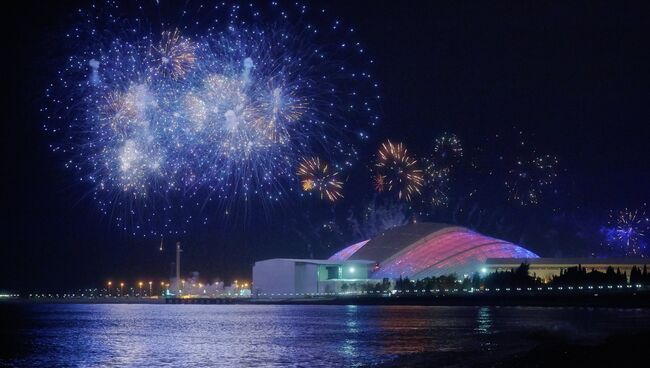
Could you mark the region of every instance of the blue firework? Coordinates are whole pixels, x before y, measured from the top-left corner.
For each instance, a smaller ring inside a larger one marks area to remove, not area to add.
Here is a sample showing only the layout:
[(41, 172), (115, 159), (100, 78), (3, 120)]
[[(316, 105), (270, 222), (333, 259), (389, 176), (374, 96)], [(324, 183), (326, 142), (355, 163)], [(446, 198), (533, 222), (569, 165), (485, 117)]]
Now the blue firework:
[(627, 256), (644, 257), (647, 255), (646, 233), (650, 225), (650, 220), (644, 210), (633, 210), (626, 208), (619, 211), (611, 211), (608, 226), (603, 229), (606, 244), (613, 251)]
[[(135, 234), (178, 233), (196, 220), (206, 222), (216, 211), (227, 214), (255, 203), (265, 208), (301, 195), (296, 169), (301, 159), (314, 156), (326, 157), (338, 173), (355, 163), (358, 144), (367, 138), (364, 132), (379, 121), (375, 108), (378, 86), (369, 69), (371, 62), (352, 28), (337, 21), (322, 20), (324, 11), (296, 3), (284, 6), (275, 2), (261, 7), (220, 2), (211, 5), (185, 4), (183, 9), (174, 9), (174, 4), (147, 2), (108, 2), (78, 13), (81, 22), (66, 36), (74, 50), (47, 92), (48, 103), (44, 110), (47, 116), (46, 130), (60, 134), (52, 149), (65, 153), (66, 164), (90, 192), (102, 211), (122, 228)], [(309, 15), (319, 15), (314, 22), (309, 22)], [(174, 14), (165, 20), (159, 14)]]

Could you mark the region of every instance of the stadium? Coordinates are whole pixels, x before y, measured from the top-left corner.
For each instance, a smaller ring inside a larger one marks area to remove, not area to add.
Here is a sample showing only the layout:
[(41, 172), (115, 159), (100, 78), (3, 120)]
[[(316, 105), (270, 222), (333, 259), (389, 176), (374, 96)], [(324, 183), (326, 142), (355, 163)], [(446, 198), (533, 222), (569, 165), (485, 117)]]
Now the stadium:
[(489, 237), (462, 227), (435, 223), (416, 223), (389, 229), (376, 238), (351, 245), (333, 255), (329, 260), (338, 261), (371, 260), (377, 263), (371, 277), (377, 279), (407, 277), (413, 279), (421, 279), (427, 277), (451, 274), (461, 275), (476, 272), (488, 258), (539, 258), (535, 253), (506, 241)]
[(487, 259), (501, 258), (516, 259), (528, 259), (539, 258), (536, 254), (524, 248), (506, 241), (486, 236), (463, 227), (436, 223), (414, 223), (387, 230), (375, 238), (356, 243), (346, 247), (325, 260), (297, 259), (273, 259), (256, 262), (253, 271), (253, 281), (256, 294), (295, 295), (338, 291), (343, 284), (374, 282), (387, 278), (393, 280), (399, 278), (421, 279), (427, 277), (452, 274), (456, 274), (460, 276), (477, 272), (484, 266)]

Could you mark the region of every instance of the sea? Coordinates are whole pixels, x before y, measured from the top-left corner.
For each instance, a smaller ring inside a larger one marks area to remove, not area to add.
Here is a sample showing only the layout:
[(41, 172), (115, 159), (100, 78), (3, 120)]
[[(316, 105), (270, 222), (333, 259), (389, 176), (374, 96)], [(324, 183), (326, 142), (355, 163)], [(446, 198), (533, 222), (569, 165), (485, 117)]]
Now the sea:
[(638, 309), (554, 307), (365, 306), (283, 305), (177, 305), (155, 304), (17, 304), (0, 306), (0, 336), (2, 340), (0, 351), (0, 366), (7, 367), (372, 367), (395, 366), (498, 366), (498, 362), (523, 354), (548, 341), (561, 341), (571, 344), (598, 346), (614, 336), (629, 336), (650, 331), (650, 309)]

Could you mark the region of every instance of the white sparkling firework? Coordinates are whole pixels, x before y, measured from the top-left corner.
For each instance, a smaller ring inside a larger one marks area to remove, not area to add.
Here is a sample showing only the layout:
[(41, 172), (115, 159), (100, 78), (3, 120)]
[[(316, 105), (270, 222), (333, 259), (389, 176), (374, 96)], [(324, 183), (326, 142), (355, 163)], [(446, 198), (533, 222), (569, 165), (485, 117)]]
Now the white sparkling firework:
[(506, 148), (514, 150), (514, 154), (501, 154), (497, 160), (503, 165), (504, 185), (508, 200), (523, 207), (539, 205), (545, 197), (554, 192), (558, 174), (558, 167), (559, 161), (557, 156), (550, 154), (539, 154), (533, 145), (529, 143), (523, 131), (516, 131), (515, 140), (506, 140), (504, 135), (496, 134), (497, 141), (491, 142), (492, 146)]
[(606, 229), (605, 227), (605, 239), (608, 245), (612, 250), (622, 253), (626, 256), (633, 257), (640, 257), (644, 258), (647, 254), (647, 244), (645, 240), (647, 232), (650, 227), (650, 219), (646, 214), (645, 209), (638, 209), (634, 210), (626, 208), (622, 210), (610, 213), (610, 220)]
[(435, 207), (444, 207), (449, 204), (449, 200), (451, 181), (450, 175), (460, 161), (463, 157), (463, 148), (459, 139), (455, 134), (445, 132), (435, 139), (432, 153), (423, 159), (425, 184), (426, 193), (429, 204)]
[(446, 207), (449, 203), (449, 195), (451, 182), (450, 175), (451, 168), (447, 167), (443, 167), (436, 164), (436, 162), (431, 159), (425, 159), (423, 162), (425, 166), (424, 172), (425, 182), (425, 186), (427, 193), (427, 201), (434, 207)]
[(444, 133), (435, 139), (433, 151), (431, 157), (431, 161), (433, 161), (437, 167), (451, 169), (463, 158), (463, 147), (458, 137), (452, 133)]
[(558, 163), (557, 157), (552, 155), (541, 155), (536, 156), (531, 159), (518, 158), (514, 166), (508, 172), (508, 176), (505, 182), (509, 200), (523, 206), (539, 204), (546, 190), (552, 186), (557, 178), (556, 168)]

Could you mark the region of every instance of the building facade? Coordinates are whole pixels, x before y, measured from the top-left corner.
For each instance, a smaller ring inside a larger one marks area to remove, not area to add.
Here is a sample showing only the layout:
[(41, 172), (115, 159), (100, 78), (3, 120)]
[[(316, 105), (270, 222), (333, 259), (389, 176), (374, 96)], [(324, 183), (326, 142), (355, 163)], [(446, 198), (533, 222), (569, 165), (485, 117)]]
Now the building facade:
[(292, 259), (270, 259), (256, 262), (253, 268), (253, 295), (257, 297), (304, 297), (312, 295), (319, 295), (344, 292), (359, 289), (369, 282), (376, 282), (368, 277), (375, 262), (359, 260), (338, 262), (326, 260)]

